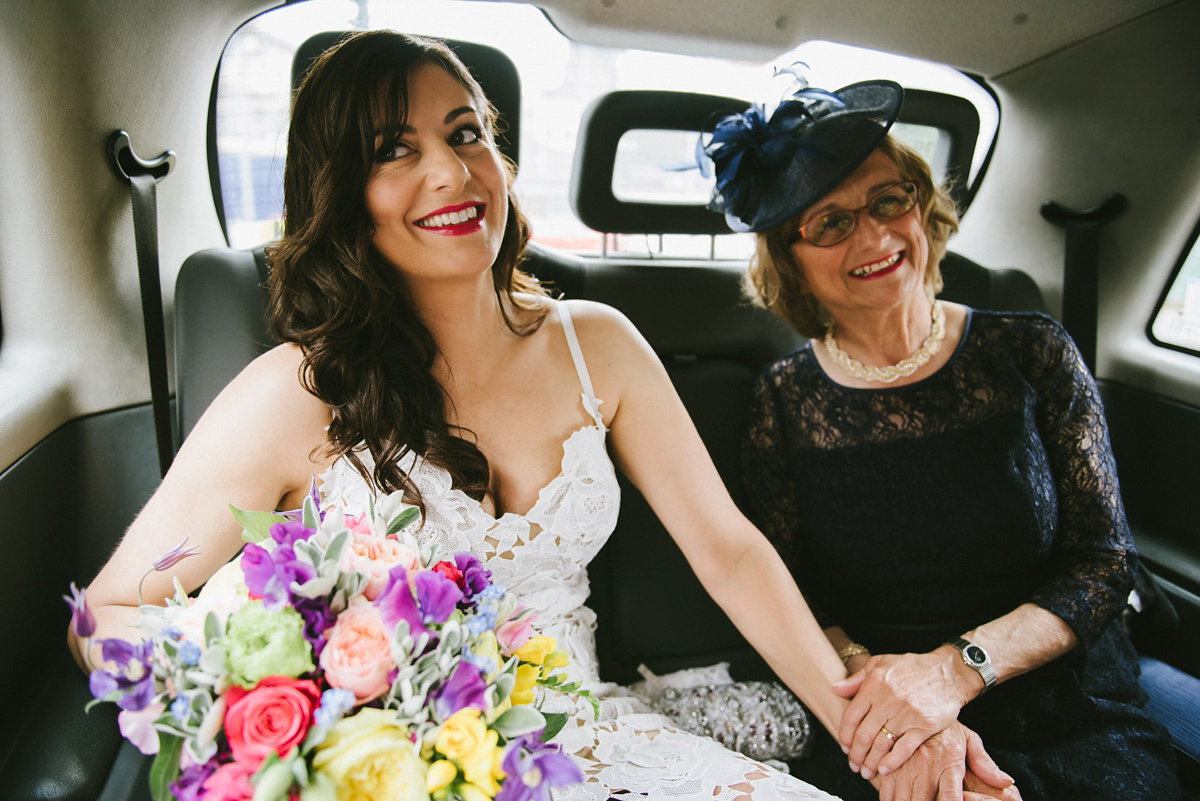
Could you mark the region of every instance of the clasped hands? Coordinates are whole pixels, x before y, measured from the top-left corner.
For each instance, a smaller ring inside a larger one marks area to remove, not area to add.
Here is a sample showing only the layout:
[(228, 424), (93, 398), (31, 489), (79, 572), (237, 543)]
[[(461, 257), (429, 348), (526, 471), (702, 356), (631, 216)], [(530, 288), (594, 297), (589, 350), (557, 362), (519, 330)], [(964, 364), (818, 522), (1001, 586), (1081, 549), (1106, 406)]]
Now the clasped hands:
[(979, 736), (956, 720), (961, 708), (984, 689), (981, 677), (963, 664), (958, 651), (949, 645), (927, 653), (852, 657), (848, 665), (853, 674), (832, 686), (836, 693), (852, 701), (844, 713), (838, 738), (852, 768), (879, 788), (881, 801), (925, 801), (932, 799), (979, 801), (990, 798), (1019, 801), (1020, 795), (1012, 780), (988, 755)]

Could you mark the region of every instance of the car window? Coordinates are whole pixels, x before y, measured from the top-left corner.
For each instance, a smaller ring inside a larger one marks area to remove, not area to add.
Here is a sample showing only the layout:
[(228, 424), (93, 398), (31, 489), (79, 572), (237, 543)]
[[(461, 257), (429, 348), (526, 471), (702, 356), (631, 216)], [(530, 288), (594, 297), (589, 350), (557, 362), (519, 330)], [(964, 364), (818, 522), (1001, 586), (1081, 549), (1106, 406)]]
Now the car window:
[[(994, 134), (997, 115), (990, 95), (967, 77), (948, 67), (826, 42), (809, 42), (766, 63), (581, 45), (567, 39), (532, 5), (434, 0), (419, 4), (401, 2), (353, 3), (342, 0), (312, 0), (262, 14), (239, 29), (226, 46), (218, 76), (215, 123), (221, 206), (230, 245), (250, 248), (279, 237), (282, 208), (282, 176), (293, 52), (309, 36), (320, 31), (380, 28), (478, 42), (502, 49), (516, 64), (522, 80), (521, 154), (516, 192), (534, 226), (535, 241), (587, 255), (602, 251), (602, 237), (575, 218), (568, 196), (576, 136), (583, 110), (597, 97), (615, 89), (662, 89), (720, 94), (773, 105), (788, 85), (771, 73), (800, 59), (810, 64), (811, 84), (832, 89), (867, 78), (889, 77), (904, 85), (964, 95), (979, 108), (983, 123), (972, 169), (973, 176)], [(710, 195), (711, 185), (695, 173), (666, 172), (660, 168), (689, 159), (696, 140), (678, 132), (634, 131), (629, 143), (623, 142), (613, 192), (621, 198), (639, 198), (648, 193), (659, 202), (695, 202)], [(746, 258), (754, 247), (751, 237), (611, 235), (604, 251), (655, 256)], [(945, 132), (929, 126), (897, 125), (897, 133), (943, 170), (949, 148)]]
[(1200, 355), (1200, 244), (1198, 240), (1200, 229), (1199, 224), (1193, 233), (1190, 244), (1185, 250), (1150, 323), (1151, 337), (1158, 344)]

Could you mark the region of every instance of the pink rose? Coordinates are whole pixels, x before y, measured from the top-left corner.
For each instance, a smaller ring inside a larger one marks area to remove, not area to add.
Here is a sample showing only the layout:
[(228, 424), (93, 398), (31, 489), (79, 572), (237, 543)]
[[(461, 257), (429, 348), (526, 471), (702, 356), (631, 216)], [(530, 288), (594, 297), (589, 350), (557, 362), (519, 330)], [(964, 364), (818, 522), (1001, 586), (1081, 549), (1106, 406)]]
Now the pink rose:
[(255, 771), (235, 761), (222, 765), (207, 779), (202, 786), (203, 793), (200, 797), (201, 801), (252, 801), (254, 793), (251, 777)]
[(536, 620), (536, 614), (527, 607), (518, 604), (508, 618), (497, 626), (495, 631), (498, 643), (504, 655), (509, 656), (528, 641), (532, 637), (534, 632), (532, 627)]
[(263, 679), (250, 691), (234, 684), (226, 694), (227, 706), (224, 721), (225, 732), (235, 760), (253, 771), (257, 770), (265, 758), (273, 752), (282, 757), (303, 740), (308, 730), (314, 710), (320, 703), (320, 691), (314, 682), (282, 676), (270, 676)]
[(350, 536), (342, 555), (340, 566), (343, 571), (356, 571), (364, 574), (369, 578), (364, 594), (368, 600), (374, 600), (386, 585), (388, 573), (393, 567), (400, 566), (409, 571), (419, 570), (420, 566), (418, 555), (411, 549), (395, 539), (379, 537), (359, 529), (359, 520), (350, 528)]
[(334, 626), (326, 632), (327, 642), (318, 659), (330, 686), (349, 690), (354, 693), (358, 703), (365, 703), (382, 695), (390, 685), (389, 676), (395, 666), (391, 656), (389, 638), (379, 611), (373, 604), (359, 603), (351, 606), (340, 614)]

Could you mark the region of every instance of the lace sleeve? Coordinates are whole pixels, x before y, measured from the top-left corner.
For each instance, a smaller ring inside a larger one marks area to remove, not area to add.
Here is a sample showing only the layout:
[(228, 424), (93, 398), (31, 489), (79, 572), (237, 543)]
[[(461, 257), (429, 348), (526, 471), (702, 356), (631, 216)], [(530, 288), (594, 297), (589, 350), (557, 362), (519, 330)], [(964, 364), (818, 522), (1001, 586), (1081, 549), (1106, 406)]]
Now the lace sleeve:
[[(775, 390), (776, 383), (787, 380), (780, 364), (775, 364), (761, 375), (753, 389), (741, 451), (747, 516), (772, 543), (803, 591), (805, 585), (804, 568), (808, 561), (804, 558), (802, 538), (797, 523), (802, 519), (798, 494), (787, 469), (787, 443), (784, 433), (784, 424)], [(812, 605), (806, 596), (812, 612), (822, 627), (834, 625), (822, 611)]]
[(1058, 523), (1051, 564), (1054, 575), (1030, 600), (1063, 618), (1084, 645), (1090, 644), (1107, 624), (1121, 612), (1133, 583), (1136, 555), (1123, 508), (1103, 410), (1097, 387), (1072, 340), (1061, 326), (1050, 320), (1034, 350), (1035, 389), (1041, 397), (1037, 423), (1055, 478), (1058, 501)]

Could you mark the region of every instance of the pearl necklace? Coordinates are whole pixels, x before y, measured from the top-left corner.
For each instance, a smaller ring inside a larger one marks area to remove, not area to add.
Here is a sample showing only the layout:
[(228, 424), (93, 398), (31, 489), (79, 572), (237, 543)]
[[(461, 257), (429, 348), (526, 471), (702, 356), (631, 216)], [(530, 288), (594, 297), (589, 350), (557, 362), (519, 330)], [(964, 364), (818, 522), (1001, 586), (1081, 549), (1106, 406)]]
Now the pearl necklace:
[(823, 341), (832, 359), (854, 378), (872, 382), (890, 383), (910, 375), (927, 363), (938, 350), (945, 336), (945, 314), (943, 304), (940, 300), (933, 303), (931, 316), (932, 324), (930, 332), (917, 351), (905, 359), (894, 365), (881, 367), (866, 365), (846, 354), (839, 346), (834, 336), (832, 322), (827, 329)]

